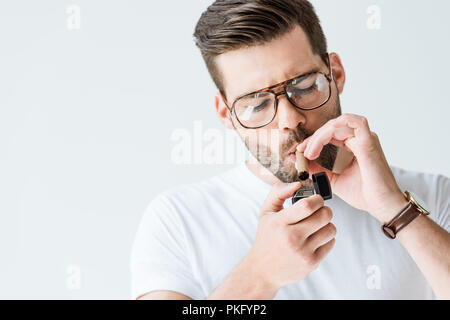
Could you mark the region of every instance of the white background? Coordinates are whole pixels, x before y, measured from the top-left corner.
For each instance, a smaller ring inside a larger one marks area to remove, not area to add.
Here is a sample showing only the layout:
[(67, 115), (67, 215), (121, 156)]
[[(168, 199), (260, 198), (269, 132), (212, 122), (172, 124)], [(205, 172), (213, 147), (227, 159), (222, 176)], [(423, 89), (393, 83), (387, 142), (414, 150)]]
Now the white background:
[[(73, 1), (4, 1), (0, 6), (0, 298), (130, 298), (129, 258), (132, 241), (141, 215), (148, 202), (161, 190), (208, 177), (232, 166), (203, 164), (177, 165), (171, 160), (172, 134), (177, 128), (193, 132), (193, 122), (200, 119), (204, 130), (213, 128), (225, 131), (215, 116), (212, 100), (215, 89), (192, 39), (194, 26), (201, 13), (212, 1), (130, 1), (83, 0)], [(448, 139), (450, 135), (449, 62), (450, 1), (421, 1), (314, 0), (329, 42), (329, 49), (340, 54), (347, 73), (347, 84), (341, 99), (343, 111), (367, 116), (372, 130), (379, 134), (386, 155), (391, 164), (408, 169), (450, 175)], [(367, 7), (377, 4), (381, 10), (381, 30), (372, 30), (367, 27)], [(80, 30), (68, 30), (66, 8), (76, 4), (81, 10)]]

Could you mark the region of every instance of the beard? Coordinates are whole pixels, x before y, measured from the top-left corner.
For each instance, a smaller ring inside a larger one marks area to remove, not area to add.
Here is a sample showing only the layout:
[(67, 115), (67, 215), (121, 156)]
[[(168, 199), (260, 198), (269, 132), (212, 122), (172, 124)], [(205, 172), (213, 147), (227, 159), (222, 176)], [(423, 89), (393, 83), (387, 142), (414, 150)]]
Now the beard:
[[(315, 132), (302, 127), (300, 125), (294, 130), (289, 132), (288, 136), (284, 142), (277, 141), (278, 151), (277, 152), (273, 152), (270, 147), (260, 142), (251, 141), (241, 138), (250, 152), (257, 161), (279, 179), (283, 182), (288, 183), (299, 181), (298, 173), (295, 168), (295, 164), (287, 158), (289, 150), (295, 145), (300, 143)], [(333, 167), (336, 159), (338, 147), (329, 143), (323, 147), (319, 157), (314, 161), (330, 171)], [(339, 97), (337, 94), (337, 98), (329, 102), (331, 103), (335, 103), (331, 113), (327, 115), (325, 122), (338, 117), (341, 115), (341, 109)]]

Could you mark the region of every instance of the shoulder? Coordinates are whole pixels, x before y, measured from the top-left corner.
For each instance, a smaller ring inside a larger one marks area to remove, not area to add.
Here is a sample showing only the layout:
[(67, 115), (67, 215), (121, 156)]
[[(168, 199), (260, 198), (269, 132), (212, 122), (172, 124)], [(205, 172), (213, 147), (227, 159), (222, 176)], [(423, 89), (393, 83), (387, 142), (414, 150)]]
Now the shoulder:
[(444, 175), (408, 170), (392, 166), (391, 165), (391, 169), (397, 182), (403, 191), (407, 189), (412, 191), (420, 196), (433, 195), (438, 196), (438, 195), (446, 192), (450, 192), (450, 179)]

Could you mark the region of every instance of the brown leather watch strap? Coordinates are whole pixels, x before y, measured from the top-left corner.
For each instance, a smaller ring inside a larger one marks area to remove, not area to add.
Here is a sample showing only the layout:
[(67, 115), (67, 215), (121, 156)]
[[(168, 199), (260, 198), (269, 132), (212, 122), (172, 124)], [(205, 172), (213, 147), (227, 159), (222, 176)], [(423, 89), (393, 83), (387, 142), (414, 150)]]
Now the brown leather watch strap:
[(395, 239), (398, 232), (406, 226), (417, 217), (417, 216), (421, 214), (415, 205), (410, 202), (404, 209), (387, 224), (383, 225), (382, 229), (385, 234), (391, 239)]

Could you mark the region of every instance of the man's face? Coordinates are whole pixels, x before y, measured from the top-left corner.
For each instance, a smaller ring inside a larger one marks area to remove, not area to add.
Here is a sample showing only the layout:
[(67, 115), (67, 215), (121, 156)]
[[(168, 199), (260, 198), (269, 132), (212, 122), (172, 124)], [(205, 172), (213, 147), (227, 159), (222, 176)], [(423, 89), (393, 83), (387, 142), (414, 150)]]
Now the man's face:
[[(301, 28), (297, 27), (290, 32), (266, 44), (237, 50), (225, 53), (215, 59), (221, 72), (227, 100), (230, 106), (236, 98), (241, 96), (309, 72), (318, 71), (328, 74), (329, 70), (321, 58), (313, 53), (307, 37)], [(241, 126), (234, 116), (231, 120), (232, 124), (251, 153), (260, 163), (279, 179), (284, 182), (291, 182), (299, 180), (295, 166), (295, 147), (329, 120), (338, 117), (341, 113), (338, 90), (333, 80), (331, 87), (331, 96), (329, 101), (320, 108), (306, 111), (298, 109), (291, 104), (284, 95), (279, 96), (277, 115), (272, 122), (263, 128), (255, 129), (247, 129)], [(334, 162), (335, 148), (331, 145), (326, 145), (323, 150), (317, 162), (326, 161)]]

